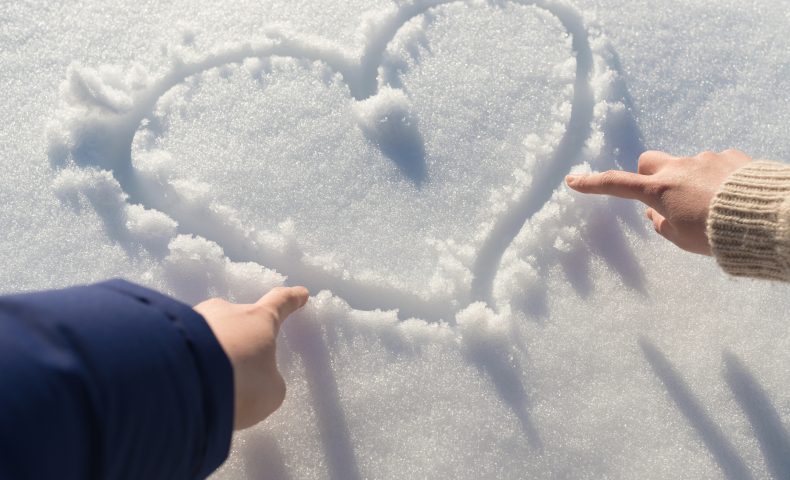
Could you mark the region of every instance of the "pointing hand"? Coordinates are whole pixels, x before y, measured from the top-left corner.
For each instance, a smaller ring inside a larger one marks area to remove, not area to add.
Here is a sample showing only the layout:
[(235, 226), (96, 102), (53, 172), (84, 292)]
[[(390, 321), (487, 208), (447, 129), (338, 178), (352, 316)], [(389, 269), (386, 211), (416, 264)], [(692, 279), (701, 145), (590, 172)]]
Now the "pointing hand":
[(303, 287), (276, 287), (253, 304), (234, 304), (218, 298), (208, 299), (193, 308), (204, 317), (228, 356), (233, 367), (235, 396), (234, 429), (243, 429), (254, 425), (266, 418), (282, 404), (286, 390), (284, 381), (277, 367), (275, 353), (276, 339), (280, 326), (290, 314), (304, 306), (308, 298), (308, 291)]
[(676, 157), (663, 152), (647, 151), (639, 157), (637, 173), (616, 170), (586, 175), (570, 175), (565, 179), (568, 186), (582, 193), (610, 195), (623, 198), (638, 200), (647, 205), (646, 216), (652, 221), (656, 231), (682, 249), (698, 254), (711, 255), (706, 229), (709, 206), (718, 189), (731, 173), (753, 160), (744, 153), (736, 150), (727, 150), (720, 153), (705, 152), (693, 157)]

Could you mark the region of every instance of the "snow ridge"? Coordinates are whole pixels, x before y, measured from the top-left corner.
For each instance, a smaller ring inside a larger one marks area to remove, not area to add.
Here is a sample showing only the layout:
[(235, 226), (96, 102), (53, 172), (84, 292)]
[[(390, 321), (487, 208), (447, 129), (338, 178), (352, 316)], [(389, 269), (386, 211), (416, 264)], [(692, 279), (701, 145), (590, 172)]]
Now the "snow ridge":
[[(623, 104), (612, 85), (616, 78), (606, 40), (590, 35), (580, 12), (563, 0), (518, 1), (514, 3), (542, 8), (558, 18), (571, 38), (575, 61), (575, 75), (570, 116), (553, 152), (534, 165), (517, 192), (497, 208), (503, 212), (495, 218), (470, 269), (471, 287), (448, 298), (431, 298), (342, 276), (325, 268), (304, 262), (296, 240), (288, 237), (287, 232), (256, 232), (238, 221), (232, 210), (212, 203), (202, 186), (167, 179), (161, 169), (134, 170), (131, 149), (136, 132), (152, 118), (158, 101), (173, 88), (201, 72), (250, 59), (276, 56), (320, 61), (341, 74), (357, 104), (357, 118), (362, 131), (417, 184), (424, 175), (424, 149), (416, 118), (409, 111), (408, 93), (394, 86), (399, 84), (396, 73), (385, 78), (378, 74), (385, 62), (385, 49), (406, 22), (440, 5), (458, 2), (454, 0), (414, 1), (386, 11), (367, 25), (367, 45), (358, 58), (328, 41), (270, 28), (263, 40), (222, 47), (199, 58), (174, 57), (168, 70), (155, 80), (139, 64), (124, 72), (115, 67), (101, 67), (97, 70), (72, 65), (62, 88), (64, 108), (50, 126), (50, 161), (56, 167), (109, 170), (123, 193), (125, 203), (164, 213), (177, 223), (179, 234), (197, 235), (220, 245), (226, 256), (234, 262), (253, 262), (287, 274), (290, 282), (305, 285), (313, 291), (330, 289), (358, 310), (397, 309), (401, 318), (453, 321), (456, 312), (474, 301), (483, 301), (495, 308), (492, 291), (502, 257), (526, 222), (545, 206), (566, 174), (587, 154), (597, 157), (589, 143), (596, 119), (593, 111), (597, 103), (603, 106), (596, 121), (603, 123), (612, 104)], [(123, 223), (106, 217), (114, 215), (104, 207), (100, 212), (108, 225)], [(621, 212), (624, 219), (633, 218), (632, 212)], [(593, 166), (615, 168), (614, 162)], [(151, 253), (162, 255), (161, 247)], [(153, 157), (150, 163), (163, 163)], [(126, 215), (120, 207), (118, 215)]]

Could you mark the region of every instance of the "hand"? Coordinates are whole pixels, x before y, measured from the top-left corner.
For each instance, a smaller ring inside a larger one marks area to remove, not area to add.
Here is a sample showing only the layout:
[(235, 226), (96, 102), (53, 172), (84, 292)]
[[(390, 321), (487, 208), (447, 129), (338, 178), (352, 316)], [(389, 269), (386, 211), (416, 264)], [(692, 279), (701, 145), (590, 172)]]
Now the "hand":
[(638, 200), (649, 206), (645, 214), (653, 223), (656, 231), (682, 249), (699, 254), (712, 255), (706, 232), (706, 225), (710, 203), (722, 184), (732, 172), (753, 160), (745, 154), (736, 150), (727, 150), (720, 153), (704, 152), (694, 157), (675, 157), (663, 152), (649, 151), (642, 154), (638, 162), (638, 174), (616, 170), (587, 175), (570, 175), (565, 179), (568, 186), (582, 193), (603, 194)]
[(277, 367), (275, 354), (276, 338), (280, 327), (287, 317), (307, 302), (309, 292), (303, 287), (278, 287), (273, 289), (254, 304), (234, 304), (218, 298), (208, 299), (193, 308), (205, 318), (231, 362), (233, 368), (235, 395), (234, 428), (238, 430), (253, 426), (273, 413), (283, 402), (286, 390), (284, 381)]

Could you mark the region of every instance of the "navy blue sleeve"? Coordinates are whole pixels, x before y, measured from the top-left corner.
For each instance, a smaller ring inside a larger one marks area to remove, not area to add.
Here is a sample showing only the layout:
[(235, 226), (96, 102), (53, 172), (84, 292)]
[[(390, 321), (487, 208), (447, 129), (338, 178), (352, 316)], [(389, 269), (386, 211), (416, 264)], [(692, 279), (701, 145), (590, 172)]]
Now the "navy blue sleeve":
[(229, 449), (233, 423), (233, 376), (230, 362), (204, 319), (188, 306), (150, 290), (119, 280), (61, 290), (0, 297), (0, 479), (172, 479), (205, 478), (225, 460)]

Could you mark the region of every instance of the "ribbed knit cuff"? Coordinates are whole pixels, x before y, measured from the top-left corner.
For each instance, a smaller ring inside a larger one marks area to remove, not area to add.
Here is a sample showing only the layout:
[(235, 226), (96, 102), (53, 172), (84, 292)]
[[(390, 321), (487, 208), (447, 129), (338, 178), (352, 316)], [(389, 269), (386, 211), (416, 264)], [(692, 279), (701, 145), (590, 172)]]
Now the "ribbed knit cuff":
[(707, 227), (707, 232), (712, 250), (720, 266), (731, 275), (790, 281), (790, 192), (790, 166), (774, 162), (756, 161), (738, 169), (727, 179), (711, 203)]

